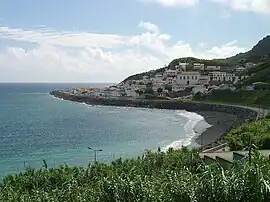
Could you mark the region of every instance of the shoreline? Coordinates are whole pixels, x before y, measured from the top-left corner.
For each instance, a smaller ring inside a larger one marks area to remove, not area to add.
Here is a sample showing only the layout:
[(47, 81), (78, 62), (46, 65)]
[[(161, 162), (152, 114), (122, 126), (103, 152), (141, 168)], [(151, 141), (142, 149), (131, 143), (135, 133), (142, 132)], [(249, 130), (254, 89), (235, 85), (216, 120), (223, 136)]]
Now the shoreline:
[[(240, 118), (235, 115), (230, 114), (222, 112), (208, 111), (198, 111), (196, 113), (204, 117), (204, 120), (198, 122), (194, 127), (194, 131), (199, 131), (194, 141), (203, 148), (202, 149), (202, 150), (206, 150), (224, 143), (223, 137), (236, 125), (236, 124), (244, 122), (243, 121), (238, 119)], [(206, 123), (211, 125), (207, 128), (205, 130), (201, 131), (199, 130), (202, 130), (200, 125), (203, 124), (205, 125)]]
[[(162, 109), (177, 110), (184, 110), (188, 112), (192, 112), (203, 117), (205, 119), (197, 121), (193, 128), (195, 135), (192, 139), (192, 143), (191, 144), (195, 143), (197, 147), (202, 148), (202, 150), (208, 149), (219, 145), (224, 143), (223, 137), (227, 133), (234, 127), (237, 125), (242, 124), (248, 121), (252, 121), (256, 119), (258, 115), (257, 111), (253, 109), (241, 107), (241, 106), (224, 105), (209, 103), (185, 102), (178, 101), (172, 100), (141, 100), (119, 99), (98, 98), (68, 94), (62, 91), (53, 91), (49, 93), (55, 97), (60, 99), (67, 100), (74, 102), (84, 103), (88, 105), (100, 105), (129, 107), (152, 108)], [(211, 125), (209, 128), (209, 124)]]

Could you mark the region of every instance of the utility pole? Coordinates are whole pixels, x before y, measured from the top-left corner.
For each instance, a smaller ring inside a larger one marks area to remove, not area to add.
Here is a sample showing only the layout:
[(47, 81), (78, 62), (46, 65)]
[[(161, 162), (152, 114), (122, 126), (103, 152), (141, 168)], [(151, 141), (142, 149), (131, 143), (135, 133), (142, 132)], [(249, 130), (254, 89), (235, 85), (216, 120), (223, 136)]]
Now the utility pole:
[(100, 149), (94, 149), (90, 147), (88, 147), (88, 149), (94, 151), (94, 162), (97, 163), (97, 152), (102, 151), (104, 150)]

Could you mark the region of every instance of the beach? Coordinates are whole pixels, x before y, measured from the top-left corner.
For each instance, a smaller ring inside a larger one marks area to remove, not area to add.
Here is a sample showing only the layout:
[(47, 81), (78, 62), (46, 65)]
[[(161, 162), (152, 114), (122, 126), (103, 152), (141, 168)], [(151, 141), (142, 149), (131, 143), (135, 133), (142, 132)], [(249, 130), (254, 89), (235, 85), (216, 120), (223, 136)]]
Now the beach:
[[(204, 120), (197, 122), (194, 128), (194, 131), (198, 134), (195, 139), (195, 141), (198, 145), (202, 145), (204, 149), (207, 149), (222, 143), (222, 138), (234, 125), (236, 123), (240, 121), (242, 121), (238, 119), (240, 118), (235, 115), (230, 114), (222, 112), (208, 111), (197, 111), (196, 113), (204, 117)], [(207, 128), (206, 127), (209, 123), (211, 126)]]

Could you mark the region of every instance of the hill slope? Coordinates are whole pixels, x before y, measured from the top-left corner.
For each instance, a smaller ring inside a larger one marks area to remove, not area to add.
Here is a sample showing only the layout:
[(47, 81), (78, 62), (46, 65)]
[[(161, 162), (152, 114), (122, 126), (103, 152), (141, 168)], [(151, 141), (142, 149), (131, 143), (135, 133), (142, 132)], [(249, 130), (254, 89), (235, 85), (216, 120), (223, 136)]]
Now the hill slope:
[(261, 40), (249, 51), (245, 53), (242, 53), (238, 54), (235, 56), (227, 58), (224, 60), (230, 63), (236, 64), (240, 62), (252, 62), (256, 63), (260, 61), (262, 59), (270, 56), (270, 35), (268, 35)]
[[(178, 62), (197, 63), (203, 63), (206, 65), (211, 65), (226, 66), (230, 67), (231, 66), (239, 65), (243, 64), (247, 62), (252, 62), (257, 63), (263, 59), (268, 58), (270, 58), (270, 35), (268, 35), (257, 43), (251, 50), (245, 53), (241, 53), (236, 55), (235, 56), (224, 59), (219, 59), (207, 60), (190, 57), (180, 58), (174, 59), (168, 66), (169, 69), (173, 69)], [(164, 72), (166, 67), (165, 67), (147, 72), (142, 72), (144, 73), (137, 74), (130, 76), (123, 81), (125, 82), (129, 80), (135, 80), (142, 79), (142, 77), (146, 75), (148, 76), (155, 75), (155, 74), (160, 72)]]

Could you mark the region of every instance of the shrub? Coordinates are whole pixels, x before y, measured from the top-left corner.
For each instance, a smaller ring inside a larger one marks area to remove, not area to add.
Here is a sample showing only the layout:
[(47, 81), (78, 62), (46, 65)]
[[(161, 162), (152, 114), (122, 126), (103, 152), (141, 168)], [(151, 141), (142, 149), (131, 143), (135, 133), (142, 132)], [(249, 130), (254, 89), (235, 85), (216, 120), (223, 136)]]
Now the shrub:
[(250, 138), (252, 143), (256, 148), (261, 149), (270, 149), (270, 119), (266, 117), (266, 119), (254, 122), (244, 124), (237, 128), (232, 130), (232, 131), (225, 136), (225, 139), (232, 151), (233, 150), (239, 150), (248, 149)]

